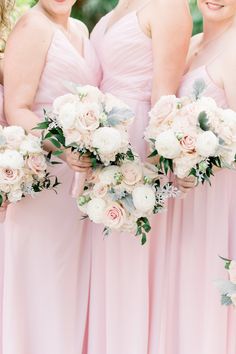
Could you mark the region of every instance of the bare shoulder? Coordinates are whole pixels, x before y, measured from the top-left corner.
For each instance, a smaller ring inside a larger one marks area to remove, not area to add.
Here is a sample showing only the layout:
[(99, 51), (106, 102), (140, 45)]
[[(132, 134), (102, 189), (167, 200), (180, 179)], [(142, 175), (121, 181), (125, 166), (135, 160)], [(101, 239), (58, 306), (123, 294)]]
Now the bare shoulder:
[(75, 28), (79, 31), (83, 33), (86, 37), (89, 37), (89, 32), (87, 27), (82, 21), (72, 18), (71, 19), (72, 23), (73, 23)]
[(167, 25), (170, 29), (173, 28), (176, 32), (177, 26), (179, 30), (175, 33), (178, 35), (183, 29), (191, 33), (193, 24), (192, 19), (190, 12), (189, 6), (187, 4), (185, 0), (151, 0), (149, 5), (153, 23), (159, 23), (163, 24), (163, 27)]
[(50, 35), (53, 31), (53, 25), (43, 14), (38, 11), (32, 10), (30, 10), (24, 14), (18, 21), (15, 26), (13, 30), (13, 33), (19, 31), (28, 31), (32, 35), (36, 33), (37, 33), (37, 38), (46, 34)]

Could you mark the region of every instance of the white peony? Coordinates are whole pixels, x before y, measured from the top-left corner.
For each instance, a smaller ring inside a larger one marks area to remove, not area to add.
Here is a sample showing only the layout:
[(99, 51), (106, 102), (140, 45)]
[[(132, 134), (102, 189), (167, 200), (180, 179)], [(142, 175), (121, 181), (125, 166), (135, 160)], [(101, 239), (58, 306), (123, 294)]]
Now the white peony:
[(111, 166), (106, 167), (102, 169), (99, 175), (99, 179), (103, 185), (107, 185), (116, 184), (115, 176), (121, 172), (121, 171), (120, 167), (111, 165)]
[(0, 154), (0, 167), (7, 168), (16, 169), (14, 170), (21, 169), (24, 165), (24, 161), (23, 157), (18, 151), (14, 150), (7, 150), (5, 152), (1, 153)]
[(181, 152), (181, 148), (180, 144), (173, 131), (172, 130), (168, 130), (164, 132), (163, 132), (158, 136), (156, 141), (155, 146), (158, 152), (158, 154), (164, 157), (169, 159), (173, 159), (177, 157)]
[(104, 217), (104, 213), (106, 208), (106, 203), (103, 199), (99, 198), (95, 198), (88, 202), (87, 207), (87, 212), (89, 219), (95, 223), (102, 223)]
[(58, 115), (58, 121), (60, 125), (61, 125), (63, 129), (73, 129), (75, 126), (76, 119), (78, 115), (78, 108), (76, 102), (72, 102), (74, 103), (67, 103), (63, 106), (61, 108)]
[(9, 147), (18, 149), (20, 145), (25, 136), (25, 132), (23, 128), (19, 126), (7, 126), (9, 127), (5, 127), (3, 131), (3, 134), (6, 139), (6, 141)]
[(209, 131), (205, 131), (197, 137), (196, 144), (196, 150), (198, 154), (206, 158), (211, 156), (215, 156), (217, 149), (219, 146), (219, 140), (213, 132)]
[(31, 134), (28, 134), (28, 135), (23, 141), (20, 146), (20, 151), (23, 155), (37, 153), (42, 153), (41, 142), (41, 138), (38, 137)]
[(152, 211), (155, 205), (156, 201), (155, 193), (152, 187), (148, 185), (145, 185), (141, 186), (135, 187), (132, 193), (133, 201), (135, 208), (140, 211), (144, 212), (148, 212)]
[(122, 138), (121, 134), (117, 129), (110, 127), (104, 127), (97, 129), (94, 133), (92, 139), (92, 146), (97, 149), (98, 149), (98, 153), (107, 155), (110, 154), (118, 152), (121, 147), (122, 143)]
[(103, 100), (104, 96), (103, 94), (97, 87), (89, 85), (84, 85), (86, 86), (77, 86), (76, 90), (78, 95), (79, 95), (81, 101), (84, 103), (90, 102), (99, 103)]
[(15, 203), (20, 200), (22, 199), (22, 194), (23, 196), (22, 190), (18, 189), (13, 191), (12, 191), (8, 194), (8, 198), (9, 202), (14, 203)]

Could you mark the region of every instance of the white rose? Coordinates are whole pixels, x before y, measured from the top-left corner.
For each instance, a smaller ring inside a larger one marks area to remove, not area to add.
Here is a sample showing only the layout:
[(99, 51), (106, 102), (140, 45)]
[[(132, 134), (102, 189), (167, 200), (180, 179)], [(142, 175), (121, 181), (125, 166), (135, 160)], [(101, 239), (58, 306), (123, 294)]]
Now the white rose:
[(104, 213), (106, 208), (106, 203), (103, 199), (99, 198), (95, 198), (88, 202), (87, 207), (87, 212), (89, 219), (95, 223), (102, 223), (104, 217)]
[(168, 130), (164, 132), (163, 132), (157, 137), (156, 141), (155, 146), (158, 152), (158, 154), (164, 157), (169, 159), (173, 159), (177, 157), (181, 152), (181, 148), (180, 144), (173, 131), (172, 130)]
[(69, 144), (75, 143), (79, 144), (81, 140), (81, 134), (78, 130), (74, 129), (70, 129), (72, 130), (66, 130), (64, 131), (65, 139), (66, 146), (71, 145)]
[(23, 196), (22, 190), (18, 189), (13, 191), (12, 191), (8, 194), (8, 198), (9, 202), (14, 203), (15, 203), (20, 200), (22, 199), (22, 194)]
[(84, 132), (88, 132), (96, 130), (99, 127), (100, 123), (100, 115), (101, 113), (99, 105), (95, 103), (91, 103), (89, 104), (85, 104), (87, 105), (81, 104), (80, 106), (77, 113), (77, 118), (75, 122), (75, 127), (81, 131), (82, 133)]
[(230, 109), (226, 109), (228, 110), (221, 110), (221, 124), (220, 124), (217, 132), (222, 139), (228, 144), (235, 143), (236, 141), (236, 112)]
[(133, 201), (134, 205), (136, 209), (143, 212), (147, 212), (152, 211), (155, 205), (156, 201), (155, 193), (152, 187), (147, 185), (142, 185), (144, 186), (139, 186), (134, 189), (132, 193)]
[(137, 183), (141, 180), (143, 175), (142, 171), (142, 167), (139, 163), (135, 162), (124, 162), (121, 166), (121, 172), (123, 176), (123, 182), (128, 185), (131, 186), (135, 185)]
[(76, 102), (72, 103), (67, 103), (63, 106), (61, 108), (58, 115), (58, 121), (60, 125), (61, 125), (63, 129), (73, 129), (75, 126), (76, 119), (78, 115), (78, 108)]
[(24, 161), (23, 157), (18, 151), (12, 150), (6, 150), (5, 152), (1, 153), (0, 154), (0, 167), (7, 168), (16, 169), (14, 170), (21, 169), (24, 165)]
[(175, 95), (168, 95), (166, 96), (162, 96), (157, 102), (152, 109), (149, 114), (151, 121), (156, 120), (157, 122), (161, 122), (163, 124), (165, 119), (176, 114), (178, 108), (178, 104), (181, 100), (177, 99)]
[(80, 99), (83, 103), (92, 102), (100, 103), (103, 99), (104, 96), (102, 92), (96, 87), (90, 85), (87, 85), (83, 86), (77, 86), (76, 90), (78, 95), (80, 96)]
[(191, 170), (194, 166), (201, 161), (201, 158), (196, 154), (189, 154), (185, 155), (175, 159), (174, 166), (174, 172), (176, 176), (180, 178), (184, 178), (188, 176)]
[(207, 112), (208, 111), (212, 111), (217, 110), (217, 105), (214, 99), (210, 97), (206, 97), (204, 96), (195, 102), (197, 103), (195, 103), (199, 113), (203, 111)]
[(121, 148), (122, 142), (122, 137), (120, 132), (114, 128), (110, 127), (104, 127), (97, 129), (94, 133), (92, 139), (92, 146), (97, 149), (98, 149), (98, 153), (103, 154), (107, 154), (118, 153), (120, 148)]
[(121, 172), (120, 167), (111, 165), (111, 166), (106, 167), (102, 169), (99, 175), (99, 180), (100, 180), (102, 184), (107, 185), (116, 184), (115, 176)]
[(23, 128), (19, 126), (7, 126), (9, 127), (5, 127), (3, 131), (3, 134), (6, 139), (6, 141), (8, 145), (8, 147), (13, 148), (19, 148), (20, 145), (25, 136), (25, 132)]
[(61, 109), (67, 104), (76, 104), (74, 103), (78, 102), (78, 97), (76, 95), (72, 94), (65, 94), (67, 95), (60, 96), (54, 100), (53, 105), (53, 113), (55, 114), (59, 114)]
[(215, 155), (219, 146), (219, 140), (213, 132), (209, 131), (205, 131), (197, 137), (196, 144), (196, 150), (198, 154), (204, 157), (216, 156)]
[(28, 134), (21, 144), (20, 147), (20, 152), (25, 155), (30, 154), (38, 153), (42, 153), (41, 140), (40, 138), (35, 136), (31, 134)]

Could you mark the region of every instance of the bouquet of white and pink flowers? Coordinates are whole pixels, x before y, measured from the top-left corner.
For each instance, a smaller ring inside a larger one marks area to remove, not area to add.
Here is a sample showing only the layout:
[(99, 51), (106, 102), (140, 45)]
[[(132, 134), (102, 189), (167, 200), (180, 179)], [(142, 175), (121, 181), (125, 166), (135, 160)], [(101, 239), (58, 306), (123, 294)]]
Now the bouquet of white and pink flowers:
[(199, 86), (203, 90), (204, 86), (202, 82), (198, 80), (195, 84), (194, 90), (195, 94), (191, 97), (186, 97), (178, 98), (174, 95), (168, 96), (163, 96), (156, 104), (150, 112), (150, 122), (145, 133), (145, 139), (149, 142), (151, 150), (151, 156), (158, 156), (158, 167), (166, 174), (170, 169), (178, 178), (183, 178), (192, 175), (196, 177), (198, 181), (203, 183), (206, 181), (210, 182), (210, 178), (213, 174), (214, 170), (214, 166), (218, 168), (234, 168), (236, 149), (236, 114), (233, 110), (219, 108), (213, 98), (201, 96)]
[(59, 184), (57, 178), (51, 176), (47, 171), (47, 162), (49, 162), (49, 157), (44, 154), (41, 144), (41, 139), (31, 134), (26, 134), (23, 128), (18, 126), (9, 126), (4, 128), (0, 126), (0, 207), (4, 202), (14, 203), (26, 196), (34, 196), (36, 192), (40, 192), (45, 189), (54, 189)]
[(225, 268), (227, 269), (229, 276), (229, 280), (220, 280), (216, 282), (216, 284), (220, 291), (221, 295), (221, 301), (222, 305), (226, 305), (227, 306), (232, 305), (236, 306), (236, 261), (230, 260), (231, 259), (226, 259), (221, 257), (225, 262)]
[[(58, 148), (70, 148), (80, 153), (89, 155), (94, 167), (98, 164), (108, 165), (112, 162), (117, 162), (121, 158), (123, 159), (131, 153), (129, 142), (129, 138), (127, 130), (129, 125), (133, 122), (134, 115), (130, 108), (120, 100), (110, 94), (103, 94), (98, 88), (91, 86), (76, 86), (73, 93), (69, 93), (55, 99), (51, 113), (45, 112), (45, 121), (38, 125), (36, 129), (45, 129), (44, 139), (48, 139)], [(60, 150), (53, 154), (60, 154)]]
[(146, 235), (151, 229), (149, 219), (152, 215), (160, 212), (165, 209), (166, 200), (171, 197), (175, 197), (178, 191), (169, 183), (163, 184), (161, 180), (163, 175), (161, 177), (154, 165), (143, 165), (137, 157), (134, 161), (123, 161), (118, 165), (112, 165), (105, 167), (101, 167), (91, 171), (90, 175), (88, 175), (83, 194), (79, 196), (77, 203), (80, 210), (88, 216), (90, 220), (96, 223), (105, 225), (104, 232), (106, 236), (111, 230), (133, 233), (141, 237), (143, 245), (146, 241)]

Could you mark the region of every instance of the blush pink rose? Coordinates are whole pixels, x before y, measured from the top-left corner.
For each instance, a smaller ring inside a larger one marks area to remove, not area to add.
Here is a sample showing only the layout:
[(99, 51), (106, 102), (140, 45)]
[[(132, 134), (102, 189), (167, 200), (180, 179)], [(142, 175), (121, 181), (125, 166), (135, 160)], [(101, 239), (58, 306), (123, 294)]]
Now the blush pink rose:
[(187, 136), (189, 135), (185, 136), (181, 139), (180, 143), (183, 150), (189, 153), (193, 153), (195, 150), (196, 138), (192, 137), (194, 136)]
[(123, 176), (123, 182), (128, 185), (130, 186), (134, 185), (139, 182), (142, 178), (142, 169), (140, 165), (134, 162), (126, 162), (121, 165), (121, 172)]
[(123, 226), (126, 219), (126, 217), (125, 210), (117, 203), (111, 203), (106, 209), (104, 215), (104, 224), (108, 227), (112, 229), (118, 229)]
[(83, 133), (83, 132), (87, 132), (94, 131), (99, 127), (100, 123), (100, 112), (99, 108), (96, 104), (92, 105), (93, 104), (89, 105), (91, 106), (85, 107), (79, 112), (79, 117), (76, 125), (79, 130)]
[(96, 183), (93, 189), (93, 193), (95, 197), (100, 198), (104, 198), (107, 193), (108, 189), (107, 185), (105, 185), (98, 183), (97, 185)]
[(22, 177), (23, 173), (22, 174), (22, 170), (7, 168), (2, 168), (0, 171), (0, 184), (10, 184), (12, 185), (18, 183)]
[(28, 158), (27, 163), (30, 169), (36, 174), (37, 174), (46, 170), (47, 168), (47, 166), (45, 158), (43, 155), (30, 155)]

